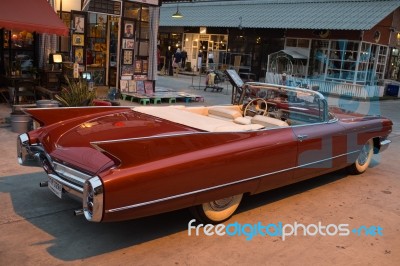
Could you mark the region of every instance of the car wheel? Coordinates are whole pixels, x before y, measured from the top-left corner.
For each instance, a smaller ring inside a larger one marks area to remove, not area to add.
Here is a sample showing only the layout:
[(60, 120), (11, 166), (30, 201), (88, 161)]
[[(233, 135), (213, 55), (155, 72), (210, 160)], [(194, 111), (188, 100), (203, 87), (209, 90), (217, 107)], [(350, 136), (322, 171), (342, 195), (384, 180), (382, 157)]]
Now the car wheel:
[(190, 209), (193, 215), (200, 220), (205, 223), (210, 223), (214, 224), (216, 223), (220, 223), (230, 218), (234, 213), (238, 207), (244, 194), (234, 196), (212, 201), (193, 207)]
[(373, 153), (373, 140), (371, 139), (363, 146), (355, 162), (349, 168), (350, 172), (353, 174), (360, 174), (366, 171), (372, 159)]

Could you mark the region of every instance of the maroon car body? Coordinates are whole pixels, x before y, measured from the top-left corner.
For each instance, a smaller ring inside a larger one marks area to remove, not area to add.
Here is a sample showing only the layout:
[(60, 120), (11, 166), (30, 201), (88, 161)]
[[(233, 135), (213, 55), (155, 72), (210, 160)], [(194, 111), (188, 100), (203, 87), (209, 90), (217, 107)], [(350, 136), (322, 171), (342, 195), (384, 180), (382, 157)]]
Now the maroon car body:
[[(387, 138), (392, 128), (392, 121), (379, 116), (367, 116), (352, 114), (338, 108), (329, 108), (322, 94), (310, 90), (255, 83), (245, 85), (264, 92), (263, 97), (252, 101), (244, 108), (240, 105), (201, 107), (167, 106), (60, 108), (26, 110), (42, 126), (18, 137), (18, 161), (23, 165), (33, 158), (38, 159), (49, 176), (48, 186), (60, 198), (65, 192), (77, 196), (83, 202), (83, 212), (88, 220), (98, 222), (126, 220), (170, 211), (190, 206), (195, 215), (208, 222), (220, 222), (230, 217), (238, 206), (243, 194), (254, 194), (290, 184), (349, 166), (355, 174), (365, 171), (371, 159), (372, 153), (382, 152), (390, 142)], [(284, 99), (279, 98), (274, 92), (291, 96)]]

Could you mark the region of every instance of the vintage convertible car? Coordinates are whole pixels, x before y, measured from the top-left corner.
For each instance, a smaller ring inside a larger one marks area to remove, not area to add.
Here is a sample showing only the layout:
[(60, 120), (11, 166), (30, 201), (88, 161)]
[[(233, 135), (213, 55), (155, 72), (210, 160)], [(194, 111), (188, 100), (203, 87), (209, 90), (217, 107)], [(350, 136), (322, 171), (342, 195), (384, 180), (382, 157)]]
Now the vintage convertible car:
[(189, 207), (197, 218), (205, 222), (216, 223), (226, 220), (235, 212), (243, 196), (259, 193), (347, 167), (355, 174), (364, 172), (370, 163), (373, 154), (384, 151), (391, 142), (387, 138), (393, 128), (391, 120), (378, 116), (366, 116), (345, 111), (338, 108), (329, 108), (323, 95), (312, 90), (259, 83), (246, 83), (236, 99), (244, 100), (246, 91), (255, 92), (258, 97), (245, 103), (222, 106), (157, 106), (30, 109), (26, 110), (41, 125), (37, 129), (20, 135), (17, 142), (18, 162), (23, 165), (28, 164), (32, 158), (38, 159), (48, 175), (48, 181), (42, 182), (41, 186), (47, 186), (60, 198), (67, 193), (80, 199), (84, 206), (75, 213), (83, 213), (88, 221), (99, 222), (127, 220)]

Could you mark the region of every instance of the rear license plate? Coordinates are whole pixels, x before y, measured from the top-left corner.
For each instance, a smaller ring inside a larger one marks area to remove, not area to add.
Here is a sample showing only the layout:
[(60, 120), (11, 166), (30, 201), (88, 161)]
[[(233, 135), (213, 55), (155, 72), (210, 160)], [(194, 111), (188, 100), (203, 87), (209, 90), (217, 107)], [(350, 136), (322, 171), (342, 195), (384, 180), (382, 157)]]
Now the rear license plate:
[(49, 189), (57, 196), (60, 198), (62, 198), (62, 184), (61, 184), (55, 180), (53, 178), (49, 177), (48, 184)]

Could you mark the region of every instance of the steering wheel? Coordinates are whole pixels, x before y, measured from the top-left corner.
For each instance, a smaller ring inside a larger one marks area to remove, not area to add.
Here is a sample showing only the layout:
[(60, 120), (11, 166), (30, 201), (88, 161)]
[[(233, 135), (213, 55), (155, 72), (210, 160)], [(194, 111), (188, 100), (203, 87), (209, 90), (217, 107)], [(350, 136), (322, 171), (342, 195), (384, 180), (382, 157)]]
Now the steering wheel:
[(250, 101), (246, 106), (244, 111), (243, 116), (247, 116), (248, 115), (250, 116), (261, 115), (265, 116), (269, 114), (268, 113), (267, 103), (264, 99), (260, 98), (256, 98), (256, 99)]

